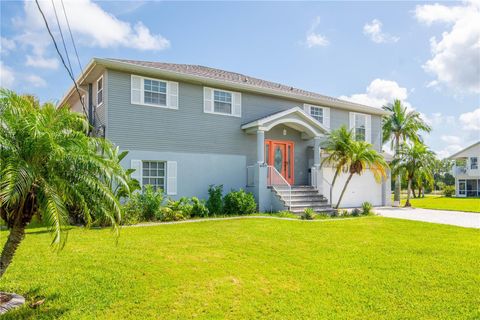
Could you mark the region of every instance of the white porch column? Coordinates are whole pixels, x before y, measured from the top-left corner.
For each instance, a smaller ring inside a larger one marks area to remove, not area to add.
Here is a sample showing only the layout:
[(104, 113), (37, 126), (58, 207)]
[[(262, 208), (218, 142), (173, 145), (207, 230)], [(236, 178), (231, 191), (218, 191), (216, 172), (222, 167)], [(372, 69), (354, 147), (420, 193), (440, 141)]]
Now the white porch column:
[(257, 163), (260, 164), (264, 164), (265, 160), (265, 145), (264, 147), (265, 141), (265, 131), (261, 130), (257, 130), (256, 135), (257, 133)]
[(314, 138), (314, 167), (319, 168), (320, 166), (320, 145), (321, 137), (318, 136)]

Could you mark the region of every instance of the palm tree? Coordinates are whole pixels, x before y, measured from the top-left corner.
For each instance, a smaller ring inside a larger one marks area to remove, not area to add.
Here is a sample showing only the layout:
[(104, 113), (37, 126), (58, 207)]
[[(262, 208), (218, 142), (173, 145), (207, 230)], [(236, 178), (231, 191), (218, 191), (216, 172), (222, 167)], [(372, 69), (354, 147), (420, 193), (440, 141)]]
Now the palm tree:
[[(383, 143), (390, 141), (391, 143), (391, 149), (395, 151), (394, 159), (399, 157), (400, 149), (402, 144), (409, 140), (416, 142), (422, 141), (418, 131), (431, 132), (431, 127), (423, 121), (419, 113), (415, 111), (407, 111), (407, 107), (403, 106), (400, 100), (396, 99), (393, 104), (389, 104), (383, 107), (383, 109), (390, 112), (390, 115), (384, 116), (382, 125), (383, 129)], [(394, 192), (394, 204), (399, 205), (400, 201), (401, 181), (401, 176), (397, 174), (396, 178)]]
[(401, 148), (399, 157), (392, 162), (394, 170), (397, 174), (404, 172), (407, 178), (407, 199), (405, 204), (405, 208), (411, 206), (410, 201), (410, 197), (413, 181), (426, 178), (429, 182), (433, 180), (433, 170), (435, 163), (435, 153), (422, 143), (417, 142), (411, 145), (406, 144)]
[(354, 174), (362, 175), (366, 170), (370, 170), (373, 174), (375, 179), (379, 184), (383, 178), (386, 178), (388, 165), (381, 154), (372, 148), (372, 145), (363, 141), (354, 141), (349, 148), (349, 161), (348, 159), (349, 166), (348, 170), (349, 174), (341, 193), (335, 209), (338, 209), (348, 185)]
[(14, 256), (15, 252), (25, 235), (25, 228), (35, 215), (49, 228), (53, 235), (52, 244), (59, 249), (65, 244), (64, 227), (68, 217), (68, 207), (76, 206), (88, 224), (94, 216), (109, 220), (115, 229), (121, 217), (121, 209), (119, 201), (115, 196), (103, 177), (108, 176), (119, 184), (128, 188), (125, 172), (118, 162), (103, 155), (112, 153), (112, 144), (103, 139), (88, 136), (89, 125), (85, 117), (66, 108), (56, 109), (53, 104), (48, 103), (40, 107), (38, 103), (27, 97), (20, 96), (10, 91), (0, 89), (0, 215), (10, 231), (0, 257), (0, 277), (5, 273)]
[(332, 165), (335, 167), (335, 171), (333, 179), (331, 185), (331, 189), (333, 189), (337, 178), (341, 171), (347, 171), (348, 167), (350, 148), (351, 145), (354, 141), (352, 132), (347, 129), (345, 125), (339, 128), (339, 129), (331, 131), (328, 135), (326, 140), (322, 145), (328, 156), (322, 160), (321, 166), (328, 165)]

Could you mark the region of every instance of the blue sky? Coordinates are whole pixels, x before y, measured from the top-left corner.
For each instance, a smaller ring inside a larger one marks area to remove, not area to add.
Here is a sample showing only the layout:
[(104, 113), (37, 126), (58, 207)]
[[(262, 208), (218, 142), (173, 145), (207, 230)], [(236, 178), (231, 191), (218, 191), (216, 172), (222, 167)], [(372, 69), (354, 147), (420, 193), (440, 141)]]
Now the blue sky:
[[(406, 105), (420, 112), (434, 128), (425, 141), (441, 156), (446, 156), (480, 139), (480, 2), (464, 2), (419, 3), (413, 2), (159, 2), (134, 2), (118, 1), (92, 2), (88, 0), (63, 0), (83, 67), (93, 57), (110, 57), (204, 65), (241, 73), (379, 107), (394, 98), (401, 98)], [(43, 101), (57, 101), (71, 85), (66, 71), (60, 64), (34, 2), (8, 1), (1, 3), (1, 85), (22, 92), (34, 93)], [(75, 73), (80, 73), (67, 31), (60, 0), (55, 1)], [(51, 1), (40, 2), (60, 46), (61, 42)]]

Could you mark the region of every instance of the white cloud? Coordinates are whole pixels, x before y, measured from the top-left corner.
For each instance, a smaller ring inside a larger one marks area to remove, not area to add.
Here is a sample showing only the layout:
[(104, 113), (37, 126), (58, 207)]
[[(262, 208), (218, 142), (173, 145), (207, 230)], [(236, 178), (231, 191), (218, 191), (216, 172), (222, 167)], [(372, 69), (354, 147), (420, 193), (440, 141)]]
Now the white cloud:
[(31, 74), (31, 75), (26, 76), (25, 80), (29, 82), (32, 86), (37, 87), (44, 87), (47, 85), (46, 81), (42, 78), (36, 75)]
[(16, 45), (14, 40), (2, 37), (0, 37), (0, 52), (4, 54), (8, 54), (8, 53), (16, 48)]
[(59, 64), (58, 59), (54, 58), (46, 58), (42, 55), (34, 55), (36, 56), (27, 55), (25, 65), (28, 66), (39, 68), (50, 69), (57, 69)]
[(372, 41), (376, 43), (381, 43), (396, 42), (400, 39), (387, 33), (382, 32), (382, 23), (379, 19), (374, 19), (370, 23), (366, 23), (363, 28), (363, 33), (368, 36), (369, 36)]
[(306, 38), (305, 43), (308, 48), (310, 48), (320, 46), (328, 46), (329, 44), (329, 40), (323, 35), (317, 32), (316, 31), (316, 30), (320, 23), (320, 17), (316, 17), (306, 34)]
[(480, 45), (480, 6), (480, 2), (474, 2), (472, 1), (460, 6), (448, 6), (437, 4), (417, 5), (415, 11), (415, 16), (418, 21), (430, 25), (436, 22), (445, 23), (450, 27), (448, 31), (443, 32), (440, 40), (435, 37), (430, 39), (432, 58), (423, 65), (424, 70), (434, 75), (436, 78), (437, 83), (441, 83), (458, 91), (467, 91), (476, 93), (480, 92), (480, 59), (479, 55)]
[(394, 99), (398, 99), (402, 101), (407, 107), (411, 108), (410, 104), (406, 100), (408, 97), (408, 90), (405, 88), (400, 86), (397, 82), (389, 80), (381, 79), (377, 78), (370, 83), (366, 89), (366, 93), (354, 94), (350, 96), (340, 96), (339, 99), (341, 99), (358, 103), (378, 108), (380, 108), (385, 104), (393, 102)]
[[(154, 33), (140, 21), (132, 25), (130, 22), (124, 21), (105, 11), (97, 4), (89, 0), (66, 0), (64, 3), (72, 32), (78, 45), (105, 48), (119, 47), (130, 48), (144, 51), (149, 50), (158, 51), (170, 47), (170, 41), (159, 34)], [(27, 63), (31, 66), (53, 67), (52, 57), (46, 57), (46, 51), (51, 45), (51, 40), (45, 29), (44, 23), (34, 1), (24, 1), (24, 15), (16, 17), (14, 21), (15, 26), (22, 31), (16, 38), (22, 45), (30, 47), (33, 51)], [(56, 19), (52, 3), (48, 1), (41, 1), (40, 5), (54, 32), (57, 30), (55, 23)], [(66, 22), (61, 11), (59, 18), (63, 30), (67, 30)], [(57, 11), (62, 9), (62, 3), (58, 0), (54, 0)]]
[(0, 61), (0, 87), (5, 88), (12, 88), (10, 87), (14, 84), (15, 76), (13, 70), (7, 66), (3, 65), (3, 61)]
[(463, 126), (463, 129), (467, 130), (480, 131), (480, 108), (478, 108), (474, 110), (474, 111), (461, 114), (459, 117), (459, 119)]
[(446, 145), (443, 149), (437, 150), (435, 151), (437, 155), (440, 159), (442, 159), (446, 158), (455, 153), (463, 149), (464, 148), (460, 145), (456, 144)]
[(460, 137), (452, 135), (442, 135), (440, 139), (446, 143), (451, 144), (457, 144), (457, 145), (461, 143), (462, 139)]

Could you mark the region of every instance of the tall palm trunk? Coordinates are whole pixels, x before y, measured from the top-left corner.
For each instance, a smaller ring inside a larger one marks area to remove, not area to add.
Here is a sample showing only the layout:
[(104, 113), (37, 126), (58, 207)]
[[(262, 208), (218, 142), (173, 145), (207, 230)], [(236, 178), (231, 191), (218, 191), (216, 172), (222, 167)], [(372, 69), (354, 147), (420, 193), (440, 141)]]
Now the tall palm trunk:
[[(400, 202), (401, 184), (401, 175), (399, 172), (396, 177), (394, 189), (394, 201), (393, 206), (400, 206)], [(397, 160), (400, 154), (400, 145), (399, 141), (400, 137), (396, 137), (395, 144), (395, 157)]]
[[(415, 188), (412, 188), (412, 192), (413, 198), (417, 198), (417, 196), (415, 193)], [(418, 195), (419, 196), (420, 196), (420, 192)]]
[(405, 205), (405, 207), (411, 207), (410, 200), (411, 187), (412, 183), (412, 179), (409, 177), (408, 181), (407, 192), (407, 199)]
[(338, 209), (340, 205), (341, 201), (343, 197), (347, 187), (350, 181), (353, 176), (353, 173), (350, 173), (349, 177), (348, 177), (344, 186), (341, 193), (337, 204), (335, 208)]
[(10, 264), (19, 245), (24, 238), (25, 234), (25, 224), (21, 221), (16, 221), (11, 229), (7, 240), (3, 248), (0, 258), (0, 279), (7, 269)]

